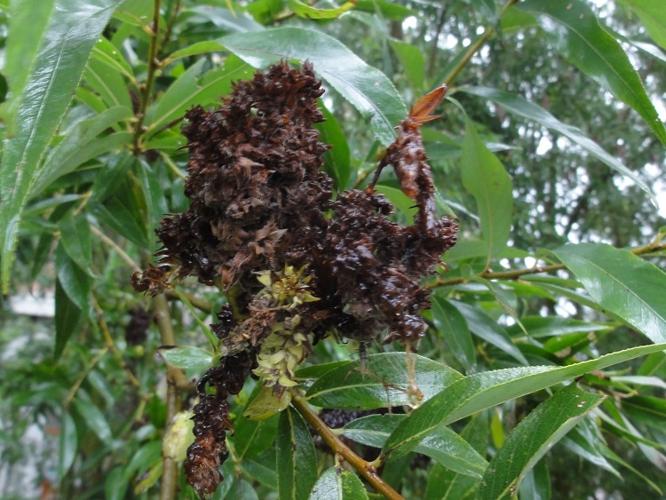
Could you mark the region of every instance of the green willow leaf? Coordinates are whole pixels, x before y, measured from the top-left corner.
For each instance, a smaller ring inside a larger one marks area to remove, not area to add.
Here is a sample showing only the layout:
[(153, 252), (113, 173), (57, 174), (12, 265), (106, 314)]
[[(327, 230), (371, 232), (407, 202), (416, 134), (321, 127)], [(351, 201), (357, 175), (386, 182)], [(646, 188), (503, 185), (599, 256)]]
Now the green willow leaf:
[(12, 115), (16, 110), (16, 106), (30, 75), (31, 65), (26, 62), (33, 61), (44, 37), (56, 0), (12, 0), (9, 4), (8, 18), (10, 35), (7, 37), (3, 73), (7, 78), (9, 90), (9, 104), (10, 110), (7, 111), (8, 122), (12, 123)]
[(447, 425), (465, 417), (515, 398), (539, 391), (548, 387), (593, 371), (598, 370), (652, 353), (666, 349), (666, 343), (653, 345), (641, 346), (611, 353), (586, 361), (563, 367), (537, 366), (522, 367), (477, 373), (458, 380), (414, 410), (396, 429), (389, 438), (385, 446), (385, 454), (403, 454), (415, 448), (426, 435), (440, 425)]
[(99, 136), (105, 131), (122, 121), (128, 120), (132, 115), (131, 109), (123, 106), (115, 106), (81, 121), (68, 131), (61, 142), (55, 147), (51, 149), (39, 173), (30, 190), (29, 196), (34, 197), (40, 194), (53, 182), (59, 178), (73, 171), (84, 162), (94, 158), (110, 150), (118, 148), (130, 142), (132, 136), (127, 132), (119, 132), (104, 136)]
[(89, 274), (93, 276), (92, 267), (92, 238), (89, 224), (85, 217), (81, 216), (75, 216), (70, 213), (59, 222), (62, 247), (71, 259), (80, 267)]
[[(481, 478), (488, 464), (484, 458), (464, 439), (448, 427), (440, 426), (427, 436), (423, 440), (413, 451), (430, 457), (443, 466), (460, 474)], [(345, 426), (343, 435), (347, 438), (367, 446), (382, 448), (391, 433), (406, 417), (405, 415), (393, 414), (385, 415), (372, 415), (354, 420)]]
[[(425, 500), (461, 500), (470, 499), (478, 486), (479, 481), (476, 477), (456, 473), (444, 467), (437, 462), (431, 467), (425, 496)], [(487, 451), (489, 432), (488, 419), (485, 415), (481, 414), (471, 418), (460, 434), (462, 438), (472, 446), (480, 456), (484, 456)]]
[(321, 476), (317, 481), (309, 497), (309, 500), (367, 500), (368, 496), (367, 492), (361, 481), (354, 473), (334, 467), (329, 467)]
[(92, 286), (92, 278), (69, 256), (64, 248), (64, 242), (58, 245), (55, 254), (55, 261), (58, 279), (64, 291), (80, 310), (84, 312), (88, 311), (89, 297)]
[(76, 457), (78, 445), (77, 431), (75, 422), (69, 413), (63, 411), (59, 433), (58, 456), (57, 476), (61, 480), (68, 471)]
[(637, 14), (651, 38), (666, 50), (666, 11), (662, 0), (620, 0), (620, 2), (626, 5)]
[[(410, 403), (408, 392), (409, 383), (408, 356), (402, 352), (369, 355), (363, 367), (361, 361), (346, 364), (327, 372), (313, 384), (307, 392), (307, 396), (312, 404), (320, 407), (370, 409), (405, 405)], [(415, 364), (415, 384), (426, 400), (460, 378), (461, 374), (447, 366), (419, 355), (412, 354)]]
[(39, 164), (46, 148), (62, 119), (76, 88), (91, 50), (107, 23), (118, 2), (111, 0), (57, 0), (47, 25), (42, 43), (33, 61), (22, 61), (31, 69), (17, 107), (15, 121), (15, 136), (5, 141), (0, 173), (0, 282), (3, 292), (8, 292), (11, 268), (14, 260), (22, 209), (27, 201), (29, 190), (39, 170)]
[(400, 21), (409, 16), (416, 15), (414, 11), (402, 5), (395, 3), (391, 0), (356, 0), (356, 10), (368, 12), (379, 15), (381, 17), (387, 19)]
[(472, 123), (468, 119), (463, 146), (463, 151), (460, 164), (463, 186), (475, 198), (480, 219), (482, 234), (486, 249), (486, 266), (490, 264), (491, 259), (501, 253), (506, 246), (510, 231), (513, 206), (511, 179), (497, 157), (489, 151), (478, 135)]
[(71, 300), (61, 284), (59, 279), (56, 279), (55, 296), (55, 336), (54, 357), (56, 360), (60, 357), (69, 339), (73, 333), (81, 317), (81, 309)]
[(291, 408), (289, 408), (281, 413), (278, 428), (277, 451), (278, 487), (279, 499), (292, 500), (306, 500), (317, 478), (317, 460), (314, 445), (307, 425), (299, 413)]
[(111, 444), (112, 438), (112, 433), (106, 418), (100, 409), (91, 401), (89, 397), (82, 398), (80, 393), (77, 398), (74, 399), (74, 407), (77, 412), (83, 419), (90, 430), (95, 433), (100, 440), (106, 444)]
[(211, 366), (213, 360), (213, 356), (210, 352), (200, 348), (192, 346), (183, 346), (171, 348), (162, 348), (159, 350), (160, 354), (169, 365), (185, 370), (187, 374), (198, 376)]
[(478, 494), (478, 500), (497, 500), (514, 495), (525, 474), (536, 464), (551, 447), (568, 433), (576, 424), (582, 418), (603, 401), (603, 396), (584, 391), (572, 385), (555, 393), (553, 397), (542, 403), (516, 426), (490, 463), (481, 482)]
[(545, 109), (515, 94), (492, 88), (476, 86), (463, 86), (458, 90), (474, 95), (491, 100), (513, 114), (536, 122), (563, 135), (582, 148), (591, 155), (622, 175), (630, 179), (649, 195), (653, 203), (657, 204), (656, 198), (653, 192), (637, 173), (633, 172), (613, 155), (606, 151), (594, 141), (585, 135), (581, 129), (562, 122)]
[(117, 68), (105, 64), (95, 57), (91, 57), (84, 71), (83, 77), (88, 87), (89, 87), (100, 96), (103, 102), (109, 107), (117, 106), (132, 107), (131, 98), (127, 86), (123, 77)]
[(465, 319), (468, 327), (470, 331), (480, 338), (508, 354), (522, 364), (528, 364), (524, 356), (512, 340), (504, 328), (478, 308), (462, 302), (456, 301), (451, 301), (451, 303), (462, 315)]
[(601, 25), (588, 5), (582, 0), (551, 0), (547, 2), (540, 0), (528, 0), (520, 3), (520, 8), (536, 14), (540, 25), (563, 55), (581, 70), (639, 113), (644, 119), (662, 143), (666, 144), (666, 130), (648, 96), (641, 80), (619, 43)]
[(146, 120), (148, 137), (167, 124), (182, 117), (183, 113), (192, 106), (215, 104), (219, 102), (220, 97), (226, 95), (231, 89), (232, 82), (249, 78), (252, 73), (252, 69), (236, 57), (228, 57), (221, 68), (216, 68), (202, 75), (205, 61), (201, 59), (180, 76), (156, 101), (148, 110)]
[[(565, 318), (550, 316), (523, 316), (521, 320), (530, 337), (535, 338), (553, 337), (578, 333), (586, 333), (607, 330), (613, 328), (612, 324), (597, 322), (591, 322), (569, 318)], [(520, 328), (516, 325), (507, 328), (511, 334), (520, 334)]]
[(666, 273), (627, 250), (618, 249), (602, 244), (580, 244), (561, 247), (555, 253), (580, 281), (592, 298), (609, 311), (620, 317), (655, 343), (666, 342)]
[(324, 121), (315, 125), (320, 133), (320, 140), (331, 147), (324, 155), (324, 166), (328, 174), (334, 178), (337, 189), (342, 192), (347, 186), (351, 172), (351, 158), (350, 149), (343, 128), (335, 116), (322, 104), (320, 109), (324, 117)]
[(259, 32), (242, 33), (223, 37), (220, 41), (226, 48), (254, 67), (265, 67), (282, 59), (304, 61), (308, 60), (312, 63), (316, 72), (335, 90), (355, 107), (364, 117), (369, 118), (371, 128), (379, 141), (386, 146), (395, 140), (394, 126), (406, 116), (405, 105), (391, 81), (380, 70), (368, 65), (338, 40), (318, 31), (293, 27), (282, 27)]
[(408, 80), (412, 88), (417, 91), (423, 87), (425, 79), (425, 60), (422, 51), (414, 45), (398, 40), (392, 39), (388, 42), (402, 65)]
[(435, 295), (432, 300), (432, 315), (435, 326), (439, 335), (441, 335), (449, 349), (458, 362), (468, 371), (476, 364), (476, 356), (474, 343), (466, 321), (462, 315), (451, 303), (440, 297)]
[(288, 0), (288, 7), (298, 16), (303, 18), (319, 20), (334, 19), (355, 7), (355, 2), (348, 1), (336, 8), (327, 8), (325, 9), (317, 8), (307, 4), (300, 0)]

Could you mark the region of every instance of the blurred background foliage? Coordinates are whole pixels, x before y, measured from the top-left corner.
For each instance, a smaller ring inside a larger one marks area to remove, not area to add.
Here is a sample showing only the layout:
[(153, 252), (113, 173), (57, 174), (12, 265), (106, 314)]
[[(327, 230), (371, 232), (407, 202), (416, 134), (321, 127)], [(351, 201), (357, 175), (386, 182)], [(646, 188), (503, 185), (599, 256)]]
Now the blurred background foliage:
[[(0, 96), (5, 138), (21, 134), (18, 98), (34, 67), (44, 29), (66, 37), (89, 29), (90, 55), (75, 43), (65, 49), (70, 54), (73, 100), (53, 92), (46, 113), (62, 105), (63, 120), (55, 116), (51, 134), (35, 125), (35, 140), (45, 139), (29, 183), (3, 163), (3, 203), (9, 207), (8, 190), (25, 191), (15, 263), (8, 272), (10, 238), (3, 238), (3, 272), (10, 293), (2, 298), (0, 313), (0, 498), (156, 498), (162, 469), (162, 439), (167, 423), (165, 363), (160, 345), (205, 346), (207, 324), (225, 299), (216, 289), (189, 282), (172, 293), (171, 312), (176, 337), (169, 342), (153, 320), (153, 301), (130, 290), (129, 275), (158, 249), (154, 229), (162, 214), (182, 211), (188, 204), (182, 189), (187, 155), (180, 130), (182, 114), (194, 104), (211, 106), (230, 91), (232, 80), (252, 77), (251, 57), (270, 59), (272, 52), (300, 55), (292, 59), (329, 60), (331, 79), (326, 79), (324, 140), (333, 146), (326, 163), (338, 190), (365, 185), (387, 140), (332, 79), (336, 75), (352, 88), (376, 77), (364, 63), (380, 70), (396, 87), (373, 97), (393, 126), (405, 115), (399, 99), (408, 104), (445, 81), (453, 82), (440, 119), (424, 128), (424, 140), (439, 190), (442, 210), (456, 215), (461, 222), (461, 243), (446, 258), (448, 269), (434, 295), (430, 332), (419, 352), (467, 374), (523, 364), (562, 365), (646, 342), (640, 331), (585, 293), (572, 275), (562, 270), (519, 280), (486, 281), (479, 275), (491, 259), (494, 271), (557, 263), (551, 251), (567, 243), (591, 242), (629, 248), (655, 242), (649, 261), (661, 267), (666, 262), (660, 238), (666, 215), (665, 152), (659, 128), (590, 77), (581, 48), (567, 46), (566, 37), (536, 14), (542, 6), (535, 0), (505, 9), (495, 0), (358, 0), (354, 5), (331, 1), (241, 0), (161, 0), (155, 38), (154, 0), (96, 1), (56, 0), (1, 0), (0, 5)], [(610, 397), (547, 454), (521, 484), (520, 498), (658, 498), (665, 490), (666, 356), (660, 351), (626, 368), (586, 375), (585, 382)], [(575, 4), (593, 12), (629, 57), (662, 121), (666, 113), (666, 25), (664, 13), (646, 25), (639, 15), (658, 2), (579, 0)], [(254, 389), (251, 380), (232, 407), (238, 429), (247, 426), (254, 432), (236, 431), (220, 498), (276, 498), (275, 417), (260, 425), (243, 423), (242, 411)], [(512, 226), (507, 244), (490, 256), (480, 236), (484, 220), (461, 166), (473, 161), (469, 150), (493, 151), (511, 177), (512, 208), (500, 191), (489, 188), (490, 210)], [(410, 498), (466, 498), (473, 492), (462, 475), (411, 455), (386, 464), (381, 476)], [(479, 414), (480, 454), (491, 460), (510, 430), (547, 395), (542, 391)], [(317, 345), (311, 364), (357, 358), (358, 346), (328, 341)], [(410, 220), (410, 203), (387, 168), (379, 188), (397, 207), (400, 221)], [(346, 46), (336, 52), (328, 38), (309, 38), (299, 31), (263, 37), (262, 30), (278, 27), (304, 28), (333, 37)], [(195, 355), (176, 363), (189, 378), (200, 374), (211, 359)], [(652, 294), (664, 294), (663, 282), (646, 284)], [(478, 42), (481, 46), (463, 66), (461, 59)], [(333, 459), (320, 450), (319, 471)], [(67, 87), (65, 77), (51, 81), (56, 90)], [(182, 498), (194, 495), (179, 477)], [(190, 406), (192, 393), (182, 393), (182, 408)], [(657, 208), (639, 182), (652, 189)], [(7, 232), (14, 219), (0, 217)], [(371, 352), (390, 350), (390, 346), (374, 345)], [(244, 44), (259, 44), (255, 54)], [(666, 337), (663, 322), (656, 331)]]

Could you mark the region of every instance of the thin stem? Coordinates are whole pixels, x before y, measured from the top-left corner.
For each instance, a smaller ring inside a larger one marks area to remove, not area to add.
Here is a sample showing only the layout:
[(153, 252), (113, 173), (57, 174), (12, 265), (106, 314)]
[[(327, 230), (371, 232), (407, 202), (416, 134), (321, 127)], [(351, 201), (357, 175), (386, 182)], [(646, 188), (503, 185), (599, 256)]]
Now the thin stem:
[[(443, 81), (450, 89), (453, 82), (458, 76), (476, 53), (496, 31), (494, 27), (489, 25), (485, 27), (484, 33), (470, 45), (460, 61), (451, 70), (446, 76)], [(503, 7), (499, 16), (501, 18), (508, 8), (517, 2), (517, 0), (508, 0)]]
[(96, 312), (98, 324), (103, 336), (105, 344), (108, 350), (110, 350), (114, 357), (126, 373), (131, 384), (135, 387), (140, 389), (141, 385), (139, 381), (125, 361), (122, 354), (118, 349), (114, 341), (104, 317), (104, 313), (97, 300), (93, 295), (92, 304)]
[(108, 246), (112, 248), (119, 256), (133, 271), (140, 271), (141, 269), (137, 262), (132, 259), (119, 245), (108, 236), (101, 231), (100, 229), (93, 225), (91, 225), (91, 232), (97, 236), (104, 243)]
[[(486, 271), (470, 277), (461, 277), (446, 279), (439, 278), (425, 285), (425, 288), (429, 289), (446, 286), (452, 286), (469, 282), (473, 279), (479, 277), (490, 280), (514, 280), (526, 275), (554, 272), (565, 268), (564, 264), (551, 264), (553, 265), (538, 266), (498, 272)], [(632, 253), (637, 256), (644, 255), (664, 250), (666, 250), (666, 243), (662, 243), (659, 239), (654, 242), (631, 249)]]
[[(178, 389), (189, 384), (183, 372), (176, 368), (171, 366), (167, 366), (167, 391), (166, 398), (167, 416), (166, 421), (169, 426), (178, 410)], [(175, 345), (175, 337), (172, 325), (169, 305), (164, 295), (160, 294), (153, 298), (153, 303), (155, 315), (163, 344), (171, 345)], [(171, 457), (163, 456), (163, 473), (160, 488), (160, 500), (174, 500), (176, 497), (178, 470), (176, 462)]]
[(75, 382), (68, 392), (65, 398), (63, 405), (65, 408), (69, 407), (80, 387), (89, 374), (97, 364), (103, 357), (108, 351), (108, 347), (105, 347), (99, 351), (88, 364), (85, 368), (83, 372)]
[(137, 114), (137, 119), (133, 142), (133, 150), (135, 155), (139, 154), (141, 150), (140, 145), (140, 139), (143, 132), (143, 127), (145, 116), (151, 93), (155, 77), (155, 73), (158, 66), (157, 56), (159, 33), (160, 10), (161, 0), (154, 0), (152, 25), (150, 35), (150, 42), (148, 56), (148, 64), (147, 75), (139, 110)]
[[(91, 231), (105, 244), (114, 250), (125, 263), (134, 271), (141, 271), (139, 264), (134, 260), (112, 239), (95, 226), (91, 225)], [(166, 297), (170, 300), (180, 300), (179, 294), (183, 295), (194, 307), (204, 312), (210, 313), (213, 308), (212, 304), (207, 300), (203, 298), (195, 296), (187, 292), (171, 290), (165, 290)]]
[[(163, 345), (175, 345), (176, 341), (171, 321), (171, 315), (169, 305), (164, 294), (159, 294), (153, 298), (153, 307), (157, 324), (160, 334), (161, 341)], [(169, 365), (167, 367), (167, 378), (170, 383), (168, 386), (174, 385), (176, 388), (189, 389), (191, 385), (187, 378), (181, 370)]]
[(310, 407), (309, 405), (301, 396), (294, 394), (292, 401), (293, 404), (299, 412), (321, 437), (336, 455), (341, 457), (355, 469), (379, 493), (392, 500), (397, 500), (404, 498), (397, 492), (378, 475), (374, 466), (360, 457), (349, 448), (319, 417)]

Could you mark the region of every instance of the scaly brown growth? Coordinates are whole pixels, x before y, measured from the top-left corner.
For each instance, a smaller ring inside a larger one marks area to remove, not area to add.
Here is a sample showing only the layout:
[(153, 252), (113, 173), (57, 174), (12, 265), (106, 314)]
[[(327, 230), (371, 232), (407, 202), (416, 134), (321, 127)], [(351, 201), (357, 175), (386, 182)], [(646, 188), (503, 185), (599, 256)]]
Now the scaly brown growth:
[(228, 396), (237, 394), (252, 371), (278, 395), (295, 383), (293, 374), (297, 364), (310, 352), (310, 344), (330, 334), (367, 342), (383, 336), (384, 341), (399, 339), (412, 350), (427, 328), (419, 312), (429, 306), (428, 294), (419, 281), (433, 271), (443, 252), (455, 243), (457, 228), (455, 221), (436, 217), (432, 176), (421, 140), (420, 125), (433, 118), (431, 113), (445, 92), (440, 88), (417, 102), (408, 118), (400, 124), (398, 136), (379, 166), (393, 165), (405, 193), (414, 198), (419, 210), (415, 225), (404, 227), (390, 220), (394, 209), (384, 197), (370, 190), (350, 190), (331, 200), (332, 180), (322, 169), (325, 146), (313, 124), (323, 119), (316, 104), (323, 91), (309, 64), (294, 70), (283, 62), (255, 75), (252, 80), (235, 84), (233, 91), (220, 108), (209, 112), (197, 107), (189, 111), (184, 132), (189, 142), (188, 175), (185, 192), (192, 203), (185, 213), (164, 217), (157, 233), (163, 245), (157, 266), (132, 276), (135, 288), (155, 295), (181, 276), (194, 275), (204, 284), (220, 284), (233, 299), (233, 306), (224, 306), (213, 329), (220, 341), (221, 363), (207, 372), (198, 385), (200, 402), (194, 407), (195, 441), (188, 451), (185, 467), (188, 482), (201, 494), (212, 493), (222, 479), (218, 469), (226, 456), (225, 435), (230, 430)]

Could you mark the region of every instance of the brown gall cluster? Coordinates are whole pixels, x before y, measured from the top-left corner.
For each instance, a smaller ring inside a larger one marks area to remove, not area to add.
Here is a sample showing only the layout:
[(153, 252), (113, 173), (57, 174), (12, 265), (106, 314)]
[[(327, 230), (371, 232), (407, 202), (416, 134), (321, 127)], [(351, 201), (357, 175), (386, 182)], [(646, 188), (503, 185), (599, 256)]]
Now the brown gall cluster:
[(178, 279), (192, 275), (202, 283), (221, 287), (233, 305), (223, 307), (212, 329), (220, 339), (221, 363), (208, 371), (198, 384), (199, 402), (194, 409), (194, 443), (189, 447), (185, 468), (188, 481), (201, 495), (212, 493), (222, 479), (218, 468), (226, 456), (225, 435), (231, 428), (227, 398), (239, 392), (250, 373), (279, 394), (293, 384), (293, 369), (310, 351), (310, 344), (330, 335), (357, 339), (362, 342), (400, 340), (412, 349), (427, 327), (419, 312), (429, 306), (428, 291), (419, 285), (422, 278), (433, 272), (443, 253), (456, 243), (456, 221), (436, 217), (431, 170), (425, 156), (419, 129), (443, 94), (424, 96), (398, 128), (398, 137), (378, 167), (393, 165), (404, 192), (414, 199), (419, 211), (414, 226), (403, 226), (391, 221), (392, 205), (372, 189), (346, 191), (332, 199), (332, 179), (323, 171), (323, 156), (327, 149), (313, 125), (323, 119), (316, 102), (324, 92), (309, 63), (297, 70), (282, 62), (256, 74), (251, 81), (238, 82), (221, 107), (210, 112), (197, 107), (188, 112), (184, 132), (190, 144), (186, 193), (191, 202), (187, 212), (166, 216), (157, 231), (163, 246), (156, 265), (132, 277), (135, 288), (155, 295)]

